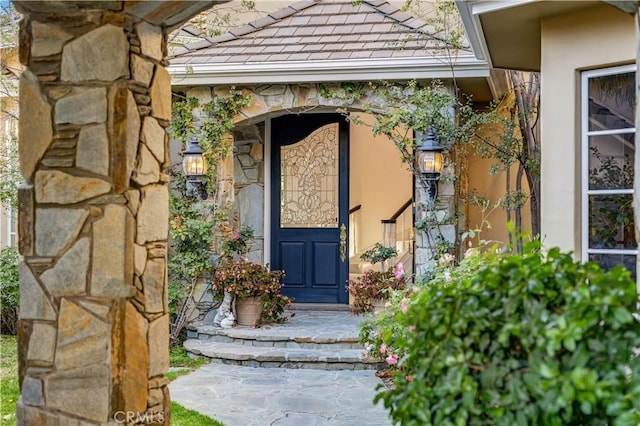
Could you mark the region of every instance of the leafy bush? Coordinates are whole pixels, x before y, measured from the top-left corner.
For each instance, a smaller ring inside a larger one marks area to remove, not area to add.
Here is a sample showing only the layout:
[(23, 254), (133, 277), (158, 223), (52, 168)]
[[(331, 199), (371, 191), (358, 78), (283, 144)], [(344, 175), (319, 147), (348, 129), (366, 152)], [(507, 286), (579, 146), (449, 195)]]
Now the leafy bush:
[(352, 313), (359, 314), (372, 311), (373, 307), (371, 301), (373, 299), (385, 299), (390, 297), (391, 292), (404, 289), (406, 284), (403, 270), (399, 268), (395, 270), (393, 268), (386, 271), (367, 271), (361, 276), (354, 280), (350, 280), (347, 287), (347, 291), (351, 293), (353, 297)]
[(637, 426), (640, 422), (640, 326), (637, 314), (638, 294), (628, 272), (621, 267), (605, 272), (595, 264), (574, 263), (571, 256), (554, 249), (543, 255), (538, 242), (526, 244), (522, 255), (505, 252), (473, 253), (458, 266), (442, 267), (433, 283), (416, 290), (402, 303), (396, 303), (396, 310), (375, 319), (383, 326), (377, 329), (370, 324), (363, 330), (365, 340), (379, 353), (382, 344), (391, 364), (395, 364), (394, 388), (378, 393), (395, 422), (406, 425), (598, 425)]
[(286, 319), (283, 315), (286, 307), (291, 303), (291, 299), (281, 294), (282, 280), (285, 272), (278, 270), (269, 271), (268, 267), (244, 260), (242, 261), (228, 261), (223, 263), (216, 268), (212, 284), (212, 291), (219, 296), (225, 292), (232, 294), (238, 300), (244, 300), (250, 297), (260, 297), (263, 307), (259, 323), (264, 324), (274, 322), (281, 322)]
[(240, 257), (245, 255), (249, 252), (254, 236), (254, 231), (252, 227), (244, 225), (238, 232), (232, 231), (227, 237), (222, 239), (222, 251), (221, 255), (223, 258), (232, 259), (235, 257)]
[[(171, 336), (174, 344), (184, 325), (187, 298), (194, 287), (198, 277), (210, 273), (212, 267), (211, 262), (214, 224), (210, 218), (213, 212), (188, 198), (180, 198), (175, 188), (170, 194), (170, 220), (168, 258), (168, 303), (172, 327)], [(184, 183), (184, 178), (178, 178), (173, 181), (174, 185)]]
[(16, 334), (16, 323), (18, 318), (19, 302), (19, 276), (18, 269), (19, 255), (16, 247), (7, 247), (0, 250), (0, 326), (2, 334)]
[(381, 262), (384, 270), (384, 262), (398, 254), (396, 249), (392, 247), (387, 247), (377, 242), (372, 248), (364, 252), (360, 257), (363, 260), (367, 260), (374, 264)]

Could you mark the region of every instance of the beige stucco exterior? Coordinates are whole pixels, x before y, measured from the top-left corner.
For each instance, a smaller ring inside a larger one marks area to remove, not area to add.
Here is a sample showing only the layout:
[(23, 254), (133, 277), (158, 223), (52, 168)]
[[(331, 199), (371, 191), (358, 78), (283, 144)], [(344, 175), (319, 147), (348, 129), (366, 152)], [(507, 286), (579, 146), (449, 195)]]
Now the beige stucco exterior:
[[(480, 230), (479, 239), (504, 242), (510, 241), (506, 224), (509, 220), (515, 223), (515, 217), (512, 213), (510, 220), (507, 216), (506, 210), (498, 205), (505, 195), (506, 189), (506, 172), (501, 172), (493, 175), (489, 173), (491, 167), (496, 164), (496, 160), (471, 156), (467, 162), (468, 180), (468, 190), (477, 190), (477, 194), (491, 201), (491, 205), (485, 210), (476, 205), (467, 203), (465, 230)], [(531, 233), (531, 220), (530, 205), (528, 200), (521, 209), (522, 219), (522, 232)], [(518, 167), (514, 165), (511, 170), (511, 190), (515, 190), (515, 183)], [(529, 193), (526, 178), (522, 177), (523, 191)]]
[(541, 138), (542, 142), (541, 219), (542, 236), (544, 244), (549, 247), (555, 246), (575, 252), (576, 259), (581, 255), (581, 192), (582, 184), (580, 176), (580, 71), (632, 63), (635, 59), (635, 29), (633, 17), (611, 6), (601, 5), (595, 7), (542, 20), (541, 97)]
[[(382, 241), (381, 220), (388, 219), (408, 200), (412, 198), (412, 176), (406, 165), (401, 162), (399, 152), (393, 143), (386, 136), (374, 136), (370, 127), (366, 125), (350, 124), (350, 209), (360, 204), (362, 208), (358, 215), (358, 226), (356, 247), (358, 252), (368, 249), (377, 242)], [(366, 123), (372, 123), (372, 117), (364, 114), (358, 116)]]

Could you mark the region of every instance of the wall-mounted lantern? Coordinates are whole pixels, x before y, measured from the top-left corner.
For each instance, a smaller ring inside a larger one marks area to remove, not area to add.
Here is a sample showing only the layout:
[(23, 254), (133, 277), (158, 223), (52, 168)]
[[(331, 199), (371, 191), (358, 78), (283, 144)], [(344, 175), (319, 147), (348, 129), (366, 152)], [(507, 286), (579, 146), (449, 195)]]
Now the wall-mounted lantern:
[(420, 132), (416, 132), (416, 142), (417, 146), (416, 155), (417, 168), (423, 176), (425, 181), (428, 185), (428, 189), (431, 199), (435, 200), (437, 193), (437, 184), (444, 165), (444, 158), (442, 152), (445, 148), (439, 144), (436, 138), (435, 132), (430, 128), (426, 134)]
[(202, 179), (206, 171), (207, 167), (206, 161), (203, 154), (203, 151), (194, 136), (187, 144), (186, 148), (183, 152), (183, 160), (182, 164), (183, 168), (183, 172), (187, 181), (187, 190), (197, 194), (202, 199), (207, 199), (207, 194)]

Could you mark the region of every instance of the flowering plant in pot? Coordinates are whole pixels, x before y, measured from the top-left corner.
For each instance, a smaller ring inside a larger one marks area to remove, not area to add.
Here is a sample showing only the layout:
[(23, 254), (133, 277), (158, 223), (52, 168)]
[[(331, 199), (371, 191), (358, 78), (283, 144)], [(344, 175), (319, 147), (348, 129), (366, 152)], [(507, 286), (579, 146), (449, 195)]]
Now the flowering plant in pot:
[[(238, 302), (250, 300), (261, 307), (261, 312), (251, 325), (259, 325), (274, 322), (280, 322), (284, 320), (284, 310), (291, 302), (289, 298), (279, 293), (282, 286), (281, 280), (284, 276), (284, 272), (279, 270), (270, 271), (268, 267), (243, 259), (239, 261), (226, 261), (219, 265), (215, 272), (211, 289), (215, 292), (225, 292), (233, 295), (236, 301), (236, 308), (238, 312)], [(239, 324), (243, 323), (242, 319), (238, 318)]]
[(382, 270), (378, 271), (371, 270), (367, 271), (361, 276), (349, 282), (347, 289), (353, 297), (352, 311), (356, 314), (360, 314), (374, 311), (374, 306), (390, 297), (390, 292), (404, 289), (406, 286), (406, 281), (404, 271), (403, 264), (399, 263), (395, 268), (391, 267), (385, 270), (384, 266), (388, 260), (398, 254), (394, 248), (384, 246), (377, 242), (374, 247), (361, 255), (361, 259), (371, 261), (373, 264), (378, 263), (382, 263)]
[(356, 314), (360, 314), (374, 311), (374, 305), (377, 300), (385, 300), (389, 298), (391, 292), (401, 290), (406, 287), (406, 281), (403, 270), (402, 263), (399, 263), (396, 268), (390, 268), (386, 271), (366, 271), (362, 276), (350, 281), (348, 285), (348, 290), (353, 296), (352, 312)]
[[(232, 296), (236, 303), (236, 315), (240, 325), (258, 325), (275, 322), (281, 322), (285, 320), (284, 313), (285, 308), (290, 305), (291, 300), (280, 293), (281, 281), (285, 272), (278, 270), (269, 271), (269, 267), (248, 260), (245, 256), (250, 248), (254, 233), (252, 227), (244, 226), (237, 232), (228, 232), (221, 245), (222, 249), (221, 263), (216, 267), (212, 283), (212, 291), (218, 295), (228, 294)], [(255, 308), (254, 317), (245, 321), (242, 317), (245, 310), (245, 306), (250, 304)]]

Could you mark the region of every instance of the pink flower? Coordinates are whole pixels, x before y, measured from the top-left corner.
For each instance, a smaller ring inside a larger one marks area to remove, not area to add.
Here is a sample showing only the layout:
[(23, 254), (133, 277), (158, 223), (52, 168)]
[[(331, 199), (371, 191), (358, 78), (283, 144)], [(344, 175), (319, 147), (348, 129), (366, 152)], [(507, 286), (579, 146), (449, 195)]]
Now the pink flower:
[(412, 375), (409, 375), (405, 376), (405, 378), (407, 382), (411, 382), (413, 381), (413, 377)]
[(452, 254), (448, 253), (445, 253), (438, 259), (438, 263), (442, 265), (450, 263), (454, 261), (456, 259), (455, 258)]
[(414, 325), (410, 325), (408, 328), (409, 332), (415, 332), (416, 328), (416, 326)]
[(383, 356), (386, 353), (387, 345), (384, 343), (382, 343), (380, 347), (380, 352)]
[(239, 234), (234, 232), (233, 235), (232, 234), (234, 240), (238, 240), (240, 237), (240, 235)]
[(400, 305), (400, 309), (402, 313), (406, 313), (408, 309), (407, 303), (407, 299), (405, 298), (404, 297), (401, 301)]
[(396, 278), (397, 279), (399, 280), (403, 278), (405, 273), (404, 270), (403, 263), (398, 263), (394, 274)]
[(398, 362), (398, 356), (394, 354), (390, 354), (390, 355), (385, 358), (387, 359), (385, 359), (388, 365), (396, 365)]
[(464, 257), (467, 258), (474, 254), (475, 249), (471, 247), (467, 249), (464, 254)]

